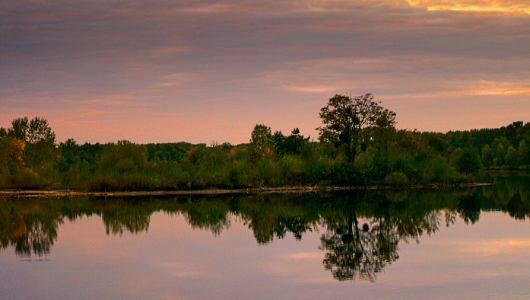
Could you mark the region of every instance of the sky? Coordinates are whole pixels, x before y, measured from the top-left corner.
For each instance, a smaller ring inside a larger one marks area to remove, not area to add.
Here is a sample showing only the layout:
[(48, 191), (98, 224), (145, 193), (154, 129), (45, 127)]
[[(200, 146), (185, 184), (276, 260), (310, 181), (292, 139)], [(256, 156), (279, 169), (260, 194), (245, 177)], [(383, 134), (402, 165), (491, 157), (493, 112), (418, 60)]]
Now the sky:
[(0, 127), (8, 128), (15, 117), (46, 117), (60, 142), (73, 137), (78, 143), (113, 142), (124, 139), (139, 143), (187, 141), (193, 143), (229, 142), (233, 144), (248, 142), (253, 126), (262, 123), (287, 135), (295, 126), (306, 136), (316, 140), (319, 133), (314, 129), (321, 125), (318, 112), (334, 94), (362, 95), (370, 92), (382, 106), (397, 113), (397, 128), (441, 132), (505, 126), (515, 121), (530, 122), (530, 3), (526, 0), (277, 0), (178, 1), (112, 0), (0, 0)]

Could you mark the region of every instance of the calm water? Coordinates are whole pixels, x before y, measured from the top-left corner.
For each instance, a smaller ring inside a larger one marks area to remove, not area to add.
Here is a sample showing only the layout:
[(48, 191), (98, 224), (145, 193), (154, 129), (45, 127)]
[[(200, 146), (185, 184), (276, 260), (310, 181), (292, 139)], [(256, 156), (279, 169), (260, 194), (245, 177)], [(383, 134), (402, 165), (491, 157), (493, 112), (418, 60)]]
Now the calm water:
[(368, 299), (530, 299), (530, 223), (524, 220), (530, 216), (530, 178), (527, 174), (482, 175), (479, 180), (497, 183), (493, 186), (469, 189), (350, 193), (327, 193), (296, 195), (228, 196), (219, 197), (189, 196), (174, 198), (124, 198), (0, 199), (0, 299), (349, 299), (353, 298)]

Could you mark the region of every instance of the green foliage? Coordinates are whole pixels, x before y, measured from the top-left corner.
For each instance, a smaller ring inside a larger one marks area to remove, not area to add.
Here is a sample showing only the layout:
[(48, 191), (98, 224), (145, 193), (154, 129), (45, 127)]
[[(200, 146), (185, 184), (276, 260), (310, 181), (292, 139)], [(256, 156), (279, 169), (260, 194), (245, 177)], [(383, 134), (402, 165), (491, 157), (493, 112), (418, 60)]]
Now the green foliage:
[(283, 184), (290, 185), (294, 185), (298, 186), (304, 183), (302, 169), (303, 171), (303, 162), (300, 156), (296, 155), (286, 155), (280, 159), (281, 178), (282, 177)]
[(491, 167), (494, 164), (495, 154), (489, 145), (485, 145), (482, 149), (482, 164), (487, 168)]
[(501, 166), (505, 165), (505, 160), (506, 152), (504, 146), (501, 144), (503, 143), (498, 143), (496, 149), (496, 157), (494, 160), (494, 164), (497, 166)]
[(280, 131), (275, 132), (272, 138), (275, 150), (278, 156), (289, 155), (297, 155), (302, 153), (305, 149), (309, 147), (308, 143), (309, 141), (309, 137), (305, 138), (302, 134), (301, 136), (298, 128), (294, 128), (290, 136), (284, 136)]
[(385, 184), (393, 186), (404, 186), (408, 184), (408, 180), (407, 176), (403, 173), (398, 171), (399, 172), (393, 172), (389, 174), (385, 177), (384, 182)]
[(27, 139), (27, 135), (29, 128), (29, 121), (27, 115), (26, 117), (14, 119), (11, 123), (12, 123), (12, 127), (8, 129), (8, 136), (19, 139), (20, 140), (26, 141)]
[(98, 178), (92, 178), (89, 182), (89, 190), (97, 192), (108, 191), (148, 191), (152, 190), (155, 186), (157, 182), (150, 178), (141, 176), (127, 176), (129, 177), (117, 178), (110, 178), (106, 177)]
[(277, 186), (281, 185), (282, 175), (282, 171), (280, 165), (271, 159), (262, 159), (256, 166), (257, 171), (258, 170), (259, 174), (257, 178), (255, 178), (256, 182), (253, 185), (260, 186)]
[(178, 143), (169, 143), (149, 144), (145, 145), (148, 151), (148, 160), (159, 164), (163, 162), (179, 162), (183, 158), (186, 153), (192, 146), (190, 143), (180, 142)]
[(377, 152), (373, 149), (371, 154), (369, 150), (362, 154), (367, 158), (365, 162), (364, 160), (364, 164), (369, 166), (369, 175), (370, 179), (377, 182), (384, 179), (391, 171), (391, 164), (388, 155)]
[(511, 146), (509, 146), (506, 153), (505, 161), (506, 165), (513, 168), (514, 167), (518, 166), (519, 162), (519, 157), (517, 151)]
[(411, 175), (407, 174), (410, 179), (420, 183), (428, 184), (429, 183), (455, 183), (460, 181), (457, 178), (458, 174), (452, 166), (443, 159), (438, 157), (439, 158), (432, 158), (427, 160), (421, 164), (417, 164), (412, 170)]
[(519, 164), (522, 165), (530, 165), (530, 148), (526, 145), (526, 141), (523, 139), (522, 141), (521, 139), (518, 149), (518, 154)]
[(251, 134), (249, 149), (250, 155), (253, 160), (256, 161), (267, 158), (270, 158), (274, 156), (274, 145), (271, 131), (270, 127), (268, 127), (262, 124), (256, 124)]
[(12, 187), (22, 189), (37, 189), (46, 187), (46, 185), (38, 174), (34, 170), (27, 168), (23, 168), (16, 170), (13, 176), (12, 181)]
[(104, 147), (103, 153), (100, 158), (98, 163), (99, 171), (103, 173), (111, 173), (116, 172), (120, 174), (133, 173), (144, 170), (148, 167), (147, 154), (147, 150), (145, 146), (135, 144), (125, 140), (121, 140), (116, 144), (109, 144)]
[(11, 174), (8, 168), (4, 166), (5, 167), (0, 167), (0, 189), (4, 189), (9, 187), (10, 185), (11, 178)]
[(55, 143), (55, 135), (45, 118), (36, 117), (29, 121), (27, 116), (23, 118), (19, 118), (12, 121), (12, 128), (8, 129), (8, 136), (14, 138), (18, 139), (26, 143), (24, 153), (26, 166), (34, 167), (44, 162), (49, 161), (55, 162), (58, 156), (58, 152)]
[(460, 152), (457, 155), (455, 163), (456, 169), (458, 172), (465, 173), (476, 174), (480, 167), (480, 159), (477, 150), (471, 146), (466, 147)]

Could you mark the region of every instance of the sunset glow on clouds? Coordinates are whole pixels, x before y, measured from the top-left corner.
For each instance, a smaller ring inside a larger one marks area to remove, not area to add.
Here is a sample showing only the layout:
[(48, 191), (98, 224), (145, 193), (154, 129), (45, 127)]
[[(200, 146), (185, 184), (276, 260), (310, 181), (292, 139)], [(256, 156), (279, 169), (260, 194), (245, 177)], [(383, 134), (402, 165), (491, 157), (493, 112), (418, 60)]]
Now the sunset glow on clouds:
[(371, 93), (388, 108), (397, 112), (398, 127), (437, 131), (503, 126), (517, 120), (530, 121), (530, 18), (528, 1), (510, 0), (451, 0), (233, 1), (3, 1), (0, 6), (0, 126), (9, 128), (12, 118), (42, 116), (48, 118), (60, 141), (72, 137), (79, 142), (106, 142), (127, 139), (139, 143), (182, 141), (209, 143), (213, 141), (237, 143), (248, 141), (253, 125), (263, 123), (285, 133), (298, 126), (302, 134), (317, 138), (318, 112), (335, 93), (360, 94)]
[(420, 7), (424, 7), (430, 10), (442, 10), (467, 11), (501, 12), (520, 13), (526, 13), (530, 14), (530, 4), (523, 2), (525, 1), (503, 0), (432, 0), (408, 0), (408, 2), (411, 6)]

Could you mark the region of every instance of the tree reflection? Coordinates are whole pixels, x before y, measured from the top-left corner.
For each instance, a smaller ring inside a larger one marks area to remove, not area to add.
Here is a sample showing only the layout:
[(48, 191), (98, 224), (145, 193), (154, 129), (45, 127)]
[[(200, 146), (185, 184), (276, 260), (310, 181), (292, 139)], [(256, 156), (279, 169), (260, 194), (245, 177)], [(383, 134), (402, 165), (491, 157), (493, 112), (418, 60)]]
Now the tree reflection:
[(186, 218), (188, 222), (193, 228), (197, 228), (211, 231), (214, 236), (219, 236), (223, 230), (229, 229), (231, 224), (229, 218), (228, 211), (225, 206), (215, 205), (218, 203), (212, 202), (210, 206), (202, 202), (200, 204), (194, 205), (190, 205), (186, 213)]
[(131, 232), (129, 233), (137, 234), (148, 230), (149, 227), (151, 211), (143, 209), (121, 209), (116, 208), (107, 210), (102, 213), (102, 218), (105, 228), (107, 235), (111, 233), (115, 235), (122, 235), (126, 231)]
[(34, 255), (42, 256), (50, 253), (50, 249), (57, 237), (58, 224), (62, 224), (62, 221), (58, 220), (44, 220), (34, 216), (25, 216), (25, 222), (26, 230), (24, 234), (14, 238), (13, 242), (15, 245), (15, 251), (18, 256), (29, 257), (33, 254)]
[[(425, 234), (430, 235), (439, 230), (442, 219), (448, 227), (456, 221), (456, 213), (448, 209), (440, 210), (433, 210), (425, 205), (417, 206), (415, 201), (410, 200), (406, 201), (401, 199), (398, 203), (390, 202), (370, 194), (352, 194), (351, 196), (339, 197), (335, 208), (336, 216), (332, 218), (324, 218), (322, 225), (328, 230), (321, 236), (319, 249), (326, 251), (323, 263), (325, 269), (330, 271), (336, 280), (366, 280), (372, 282), (376, 281), (377, 275), (399, 258), (398, 249), (399, 242), (408, 242), (413, 240), (419, 243), (419, 238)], [(423, 201), (429, 198), (423, 196)]]
[(298, 241), (307, 233), (322, 227), (326, 231), (321, 235), (319, 248), (325, 252), (324, 267), (338, 280), (364, 280), (373, 282), (381, 272), (399, 258), (399, 243), (419, 242), (422, 236), (435, 234), (444, 223), (447, 227), (455, 223), (457, 217), (472, 224), (478, 221), (482, 211), (502, 211), (517, 219), (524, 219), (530, 216), (530, 203), (527, 199), (530, 192), (530, 180), (528, 175), (513, 178), (503, 174), (493, 178), (497, 185), (480, 187), (476, 189), (461, 189), (438, 191), (427, 190), (346, 192), (291, 195), (209, 196), (182, 196), (169, 198), (60, 198), (32, 199), (0, 198), (0, 251), (13, 247), (16, 254), (23, 257), (48, 255), (58, 237), (58, 229), (64, 220), (75, 220), (84, 216), (100, 215), (107, 235), (137, 234), (148, 231), (152, 213), (161, 212), (173, 215), (182, 215), (191, 227), (209, 231), (215, 236), (219, 236), (229, 229), (233, 220), (242, 221), (253, 233), (256, 241), (260, 246), (291, 235)]
[(457, 209), (465, 223), (468, 224), (470, 221), (472, 225), (479, 220), (482, 205), (481, 200), (474, 192), (472, 195), (468, 195), (460, 198), (459, 204)]
[(374, 219), (369, 223), (365, 223), (360, 227), (355, 211), (351, 211), (347, 218), (339, 218), (325, 221), (328, 231), (322, 235), (320, 249), (327, 251), (323, 262), (325, 269), (331, 271), (334, 278), (341, 281), (355, 279), (368, 280), (373, 283), (376, 279), (376, 275), (380, 272), (388, 265), (399, 258), (397, 251), (399, 239), (397, 232), (390, 224), (383, 219)]
[[(17, 211), (12, 207), (11, 211), (7, 214), (0, 213), (0, 249), (4, 249), (9, 246), (13, 246), (16, 254), (21, 257), (29, 257), (33, 255), (42, 256), (49, 254), (51, 247), (57, 239), (58, 235), (58, 228), (63, 222), (58, 214), (47, 210), (42, 214), (24, 213)], [(5, 205), (5, 202), (0, 204)]]

